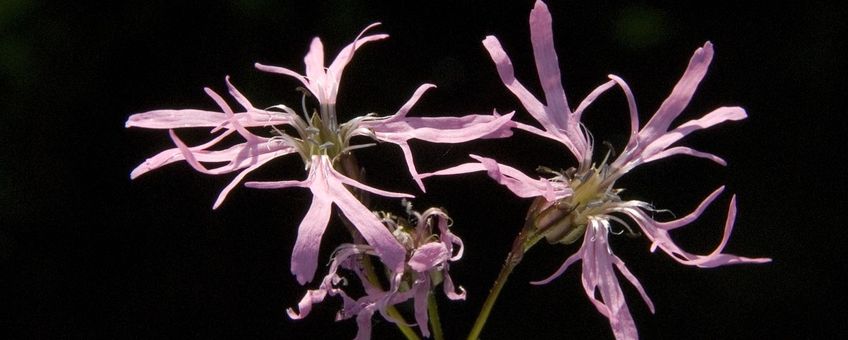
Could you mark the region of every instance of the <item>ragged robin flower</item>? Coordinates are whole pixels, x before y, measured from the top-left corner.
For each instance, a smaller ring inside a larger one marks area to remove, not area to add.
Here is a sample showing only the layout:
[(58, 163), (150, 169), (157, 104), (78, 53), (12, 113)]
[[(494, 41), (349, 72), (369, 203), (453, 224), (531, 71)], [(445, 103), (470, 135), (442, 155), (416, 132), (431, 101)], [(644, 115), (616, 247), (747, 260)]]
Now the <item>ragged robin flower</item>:
[[(358, 193), (367, 192), (386, 197), (412, 197), (412, 195), (390, 192), (374, 188), (360, 182), (360, 170), (351, 151), (374, 144), (352, 144), (353, 137), (363, 136), (400, 146), (413, 179), (423, 187), (414, 166), (408, 140), (417, 139), (438, 143), (458, 143), (480, 138), (494, 138), (510, 136), (510, 115), (470, 115), (462, 117), (407, 117), (407, 113), (424, 93), (435, 86), (430, 84), (421, 85), (409, 100), (393, 115), (384, 117), (368, 114), (356, 117), (344, 123), (338, 124), (336, 100), (343, 71), (357, 49), (366, 43), (387, 38), (386, 34), (365, 35), (366, 31), (378, 24), (369, 25), (350, 45), (343, 49), (329, 66), (325, 68), (323, 46), (319, 38), (314, 38), (305, 59), (306, 71), (304, 76), (286, 68), (256, 64), (259, 70), (291, 76), (302, 82), (318, 103), (317, 108), (310, 111), (304, 96), (302, 117), (287, 105), (276, 105), (263, 109), (257, 108), (226, 79), (229, 92), (245, 111), (234, 112), (220, 95), (209, 89), (205, 91), (221, 107), (221, 112), (195, 109), (173, 109), (157, 110), (131, 115), (125, 126), (158, 129), (167, 129), (176, 147), (159, 153), (133, 170), (132, 178), (171, 163), (185, 161), (199, 172), (213, 175), (240, 172), (220, 194), (213, 207), (219, 207), (229, 192), (251, 172), (278, 157), (298, 153), (307, 170), (307, 178), (302, 181), (250, 182), (245, 186), (266, 189), (271, 188), (302, 187), (310, 189), (313, 196), (311, 206), (300, 224), (290, 268), (302, 285), (311, 281), (316, 270), (320, 243), (330, 218), (333, 204), (337, 206), (357, 237), (361, 237), (388, 268), (399, 271), (404, 268), (404, 250), (385, 227), (357, 197)], [(211, 133), (219, 133), (211, 141), (197, 146), (187, 146), (173, 131), (180, 128), (211, 128)], [(219, 149), (214, 148), (234, 133), (244, 139), (242, 143)], [(270, 131), (268, 136), (258, 135), (247, 129), (263, 127)], [(216, 167), (208, 168), (207, 163), (226, 163)]]
[[(544, 94), (544, 104), (531, 93), (515, 78), (512, 63), (495, 36), (488, 36), (483, 43), (493, 60), (502, 81), (542, 128), (516, 122), (518, 128), (561, 143), (577, 158), (578, 165), (565, 171), (542, 170), (548, 177), (534, 179), (492, 159), (472, 155), (479, 163), (468, 163), (422, 176), (443, 175), (483, 171), (521, 197), (537, 197), (529, 209), (526, 226), (519, 236), (521, 243), (513, 252), (523, 253), (542, 238), (551, 243), (571, 244), (583, 239), (579, 250), (567, 259), (558, 270), (546, 279), (533, 283), (546, 284), (559, 276), (573, 263), (582, 260), (582, 282), (586, 294), (600, 313), (608, 318), (617, 339), (633, 339), (639, 336), (624, 298), (615, 269), (635, 286), (653, 313), (654, 306), (638, 280), (612, 251), (609, 244), (610, 234), (638, 234), (625, 219), (633, 220), (652, 243), (651, 251), (660, 249), (682, 264), (703, 267), (714, 267), (728, 264), (769, 262), (768, 258), (748, 258), (722, 253), (733, 227), (736, 213), (736, 197), (731, 199), (722, 239), (718, 247), (709, 255), (697, 255), (684, 251), (672, 241), (669, 231), (691, 224), (724, 189), (720, 187), (711, 194), (691, 213), (681, 218), (664, 222), (657, 221), (652, 216), (657, 209), (647, 202), (624, 199), (615, 181), (637, 166), (673, 155), (686, 155), (705, 158), (724, 165), (722, 158), (683, 146), (671, 146), (688, 134), (723, 122), (744, 119), (747, 113), (740, 107), (721, 107), (697, 119), (689, 121), (671, 129), (671, 124), (683, 111), (706, 72), (713, 55), (713, 45), (708, 42), (694, 53), (684, 74), (667, 98), (649, 121), (640, 129), (635, 99), (628, 85), (617, 76), (610, 75), (610, 80), (595, 89), (573, 111), (569, 106), (562, 86), (558, 62), (553, 45), (551, 16), (545, 4), (538, 0), (530, 16), (531, 39), (536, 66)], [(582, 114), (598, 96), (616, 85), (622, 89), (627, 99), (630, 117), (630, 139), (618, 158), (609, 161), (608, 155), (600, 160), (593, 158), (593, 137), (581, 122)]]

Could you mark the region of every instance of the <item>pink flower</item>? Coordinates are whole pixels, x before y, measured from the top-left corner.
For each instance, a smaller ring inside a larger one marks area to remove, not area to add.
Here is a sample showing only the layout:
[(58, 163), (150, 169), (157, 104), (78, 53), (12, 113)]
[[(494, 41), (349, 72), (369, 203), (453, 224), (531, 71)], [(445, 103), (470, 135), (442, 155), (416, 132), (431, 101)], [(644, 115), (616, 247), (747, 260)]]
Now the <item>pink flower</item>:
[[(769, 262), (768, 258), (748, 258), (722, 253), (733, 227), (736, 211), (735, 195), (731, 200), (722, 241), (712, 253), (703, 256), (691, 254), (675, 246), (668, 231), (693, 223), (724, 188), (719, 188), (706, 198), (695, 211), (682, 218), (667, 222), (657, 222), (647, 213), (657, 211), (647, 202), (622, 200), (618, 195), (621, 190), (614, 188), (615, 181), (638, 165), (678, 154), (707, 158), (723, 165), (724, 161), (716, 156), (681, 146), (669, 147), (690, 133), (727, 121), (745, 119), (745, 110), (739, 107), (721, 107), (702, 117), (682, 124), (673, 130), (669, 128), (671, 123), (684, 109), (704, 75), (713, 55), (712, 46), (709, 42), (695, 52), (684, 75), (650, 121), (640, 131), (634, 96), (625, 82), (615, 76), (591, 92), (574, 111), (569, 108), (561, 81), (557, 58), (553, 45), (550, 13), (544, 3), (537, 1), (530, 15), (531, 37), (536, 65), (546, 104), (542, 103), (515, 78), (511, 62), (496, 38), (491, 35), (482, 41), (495, 63), (502, 81), (540, 125), (542, 129), (516, 122), (518, 128), (558, 141), (567, 147), (579, 162), (578, 167), (562, 172), (547, 171), (553, 174), (553, 178), (536, 180), (491, 159), (471, 155), (480, 163), (468, 163), (422, 176), (453, 174), (485, 170), (493, 178), (521, 197), (537, 197), (528, 217), (534, 220), (533, 228), (550, 242), (569, 244), (575, 242), (582, 236), (583, 242), (579, 250), (565, 261), (553, 275), (534, 284), (546, 284), (562, 274), (569, 266), (579, 260), (583, 261), (582, 280), (586, 294), (602, 314), (608, 318), (617, 339), (632, 339), (638, 337), (635, 325), (628, 309), (615, 272), (615, 267), (637, 289), (653, 313), (654, 307), (640, 283), (619, 258), (613, 254), (608, 242), (609, 233), (619, 234), (625, 231), (635, 234), (626, 221), (617, 216), (623, 215), (632, 219), (652, 242), (651, 251), (659, 248), (681, 263), (701, 267), (713, 267), (728, 264)], [(608, 165), (606, 159), (593, 164), (591, 136), (580, 121), (584, 110), (601, 94), (616, 85), (622, 88), (628, 100), (631, 122), (631, 137), (622, 154)], [(619, 232), (611, 231), (611, 221), (621, 224), (624, 229)]]
[[(377, 23), (369, 26), (325, 68), (323, 46), (319, 38), (314, 38), (305, 59), (306, 76), (285, 68), (256, 64), (260, 70), (292, 76), (302, 82), (318, 100), (317, 114), (303, 113), (303, 118), (286, 105), (277, 105), (264, 109), (258, 109), (226, 79), (229, 92), (245, 111), (235, 113), (221, 96), (207, 88), (206, 92), (221, 108), (221, 112), (195, 109), (157, 110), (131, 115), (125, 126), (155, 129), (167, 129), (176, 147), (161, 152), (134, 169), (130, 177), (135, 178), (147, 172), (172, 163), (183, 160), (200, 172), (216, 175), (239, 172), (221, 192), (213, 207), (219, 207), (229, 192), (251, 172), (275, 158), (296, 153), (300, 156), (309, 172), (305, 181), (249, 182), (247, 186), (257, 188), (284, 188), (294, 186), (309, 188), (313, 195), (312, 204), (300, 225), (290, 268), (302, 285), (310, 281), (314, 275), (321, 238), (329, 221), (331, 207), (334, 203), (391, 270), (402, 270), (404, 250), (376, 217), (344, 185), (388, 197), (412, 197), (412, 195), (388, 192), (373, 188), (348, 177), (358, 174), (359, 169), (351, 161), (351, 151), (373, 144), (351, 145), (351, 139), (356, 136), (364, 136), (399, 145), (402, 149), (412, 177), (424, 189), (415, 167), (407, 141), (415, 138), (438, 143), (459, 143), (479, 138), (494, 138), (510, 136), (511, 115), (471, 115), (463, 117), (437, 117), (417, 118), (407, 117), (407, 113), (422, 95), (435, 85), (425, 84), (420, 86), (406, 104), (390, 117), (360, 116), (338, 125), (336, 114), (336, 99), (343, 70), (353, 57), (355, 51), (365, 43), (386, 38), (385, 34), (363, 35)], [(197, 146), (186, 146), (173, 131), (178, 128), (211, 128), (211, 133), (219, 133), (208, 142)], [(223, 140), (236, 133), (245, 141), (232, 146), (215, 149)], [(246, 128), (268, 127), (272, 134), (268, 137), (257, 135)], [(212, 168), (207, 163), (226, 163)]]
[[(437, 143), (460, 143), (481, 138), (501, 138), (510, 136), (513, 124), (510, 120), (512, 113), (501, 116), (495, 112), (491, 115), (469, 115), (462, 117), (407, 117), (407, 113), (422, 95), (428, 90), (437, 86), (430, 84), (423, 84), (416, 90), (411, 99), (392, 116), (384, 117), (365, 116), (356, 118), (347, 123), (348, 130), (355, 131), (350, 135), (367, 135), (377, 140), (398, 145), (402, 150), (410, 173), (423, 192), (425, 189), (414, 164), (408, 140), (417, 139)], [(285, 68), (256, 63), (257, 68), (263, 71), (291, 76), (302, 82), (317, 99), (320, 105), (321, 119), (329, 130), (337, 129), (335, 106), (338, 89), (343, 69), (351, 59), (354, 51), (364, 43), (383, 39), (389, 36), (384, 34), (364, 36), (365, 32), (380, 24), (376, 23), (365, 28), (353, 43), (344, 48), (329, 67), (325, 68), (323, 46), (319, 38), (314, 38), (304, 61), (306, 65), (306, 76)]]
[[(439, 282), (434, 280), (442, 281), (444, 294), (451, 300), (461, 300), (465, 298), (465, 291), (460, 287), (458, 293), (449, 274), (449, 263), (458, 260), (462, 257), (462, 241), (449, 230), (449, 217), (440, 209), (430, 208), (422, 214), (409, 210), (415, 227), (406, 226), (405, 221), (389, 214), (383, 214), (382, 221), (391, 229), (397, 240), (406, 250), (406, 264), (402, 270), (393, 270), (388, 273), (390, 288), (386, 290), (374, 284), (361, 264), (364, 256), (374, 255), (373, 246), (346, 244), (337, 247), (328, 272), (317, 289), (308, 291), (298, 305), (297, 310), (289, 309), (287, 314), (294, 319), (304, 319), (311, 311), (313, 305), (321, 302), (328, 296), (340, 296), (343, 301), (343, 309), (337, 313), (337, 321), (355, 317), (359, 328), (356, 339), (369, 339), (371, 331), (371, 319), (375, 312), (380, 312), (386, 320), (397, 322), (386, 314), (386, 309), (390, 306), (412, 300), (415, 320), (423, 336), (429, 337), (427, 304), (429, 295)], [(365, 295), (353, 299), (343, 288), (351, 282), (340, 274), (339, 269), (351, 270), (363, 285)], [(434, 225), (438, 230), (438, 234), (434, 233)], [(458, 246), (456, 253), (453, 246)]]

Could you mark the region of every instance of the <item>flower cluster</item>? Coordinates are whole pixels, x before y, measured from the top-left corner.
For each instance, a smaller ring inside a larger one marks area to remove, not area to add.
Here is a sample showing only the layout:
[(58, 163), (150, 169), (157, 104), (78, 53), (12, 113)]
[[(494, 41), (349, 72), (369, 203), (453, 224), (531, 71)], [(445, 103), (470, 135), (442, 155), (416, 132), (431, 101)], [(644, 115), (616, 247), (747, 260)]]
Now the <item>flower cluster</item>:
[[(462, 241), (448, 229), (452, 221), (442, 209), (431, 208), (423, 213), (414, 212), (409, 204), (407, 211), (410, 218), (406, 219), (387, 213), (380, 213), (381, 219), (406, 250), (405, 265), (402, 271), (386, 269), (385, 277), (388, 279), (390, 287), (387, 291), (380, 285), (378, 275), (368, 266), (364, 265), (375, 253), (373, 247), (367, 245), (343, 244), (336, 249), (332, 259), (329, 272), (322, 281), (318, 289), (308, 291), (298, 306), (298, 311), (289, 308), (288, 315), (296, 320), (307, 316), (312, 309), (312, 305), (323, 301), (327, 295), (340, 295), (343, 300), (343, 309), (337, 313), (337, 321), (356, 316), (359, 329), (356, 339), (370, 339), (371, 318), (375, 311), (387, 315), (387, 307), (413, 299), (414, 317), (418, 326), (425, 337), (429, 336), (428, 321), (428, 304), (433, 287), (442, 282), (445, 295), (452, 300), (465, 300), (465, 290), (460, 287), (458, 293), (448, 271), (450, 262), (458, 260), (462, 257)], [(352, 272), (363, 286), (365, 295), (354, 299), (343, 288), (350, 280), (340, 274), (340, 268)], [(384, 316), (388, 321), (397, 322), (392, 316)]]
[[(131, 179), (172, 163), (184, 161), (200, 173), (215, 175), (237, 173), (219, 195), (212, 208), (219, 208), (231, 190), (243, 182), (246, 187), (262, 189), (306, 188), (313, 194), (311, 203), (299, 226), (291, 260), (291, 271), (301, 285), (311, 284), (318, 270), (320, 246), (336, 206), (340, 222), (351, 235), (352, 242), (335, 246), (327, 271), (288, 314), (293, 319), (302, 319), (329, 296), (341, 298), (343, 306), (336, 319), (355, 318), (359, 329), (356, 339), (370, 339), (372, 317), (377, 311), (411, 338), (416, 337), (394, 306), (410, 302), (421, 335), (429, 337), (434, 290), (441, 283), (444, 294), (451, 300), (465, 299), (465, 289), (455, 286), (449, 272), (450, 263), (463, 257), (463, 242), (449, 229), (452, 220), (443, 209), (431, 208), (419, 214), (406, 200), (406, 217), (371, 209), (364, 198), (369, 194), (389, 198), (413, 199), (411, 194), (387, 191), (367, 184), (353, 152), (375, 143), (354, 144), (354, 136), (399, 146), (411, 178), (424, 192), (423, 178), (483, 171), (519, 197), (534, 199), (504, 268), (469, 337), (476, 339), (508, 275), (526, 252), (540, 240), (568, 245), (581, 241), (581, 246), (551, 276), (534, 284), (548, 284), (575, 263), (582, 260), (582, 282), (586, 296), (609, 321), (616, 339), (637, 339), (636, 326), (625, 302), (617, 271), (637, 289), (653, 313), (654, 306), (640, 283), (611, 248), (608, 239), (622, 233), (639, 234), (628, 222), (635, 223), (651, 243), (651, 252), (660, 249), (685, 266), (710, 267), (741, 263), (764, 263), (771, 259), (743, 257), (724, 253), (736, 217), (736, 197), (731, 198), (722, 240), (713, 252), (704, 256), (690, 253), (675, 245), (669, 232), (695, 221), (725, 188), (717, 188), (689, 215), (670, 221), (657, 221), (651, 216), (658, 210), (647, 202), (625, 199), (615, 182), (637, 166), (675, 155), (688, 155), (726, 164), (720, 157), (675, 144), (689, 134), (724, 122), (746, 119), (745, 110), (739, 107), (721, 107), (701, 117), (672, 128), (672, 122), (681, 115), (704, 76), (713, 56), (713, 45), (708, 42), (696, 50), (679, 82), (645, 125), (640, 127), (636, 101), (626, 81), (614, 75), (592, 91), (572, 111), (565, 94), (553, 41), (552, 18), (545, 4), (538, 0), (530, 15), (531, 40), (537, 70), (544, 97), (541, 101), (516, 79), (512, 64), (497, 38), (491, 35), (482, 40), (503, 82), (539, 126), (512, 121), (513, 113), (454, 117), (408, 117), (408, 113), (421, 97), (436, 85), (422, 84), (393, 115), (363, 114), (339, 124), (337, 100), (342, 74), (360, 46), (388, 38), (387, 34), (366, 34), (378, 24), (368, 26), (325, 67), (323, 41), (314, 37), (304, 59), (305, 74), (283, 67), (255, 64), (256, 69), (293, 78), (307, 88), (300, 113), (283, 103), (259, 109), (225, 77), (227, 91), (241, 108), (234, 111), (223, 97), (209, 88), (204, 89), (221, 110), (185, 109), (155, 110), (131, 115), (125, 126), (167, 130), (175, 146), (152, 156), (132, 171)], [(561, 143), (576, 159), (576, 165), (560, 172), (540, 166), (543, 176), (536, 179), (492, 158), (470, 155), (476, 161), (429, 173), (418, 173), (408, 141), (415, 139), (436, 143), (461, 143), (478, 139), (510, 137), (514, 128)], [(630, 138), (616, 159), (594, 157), (593, 136), (582, 122), (583, 114), (599, 96), (616, 87), (623, 91), (629, 108)], [(293, 154), (300, 156), (307, 174), (305, 180), (246, 181), (247, 176), (273, 159)], [(213, 137), (206, 143), (190, 147), (177, 136), (176, 129), (207, 128)], [(435, 323), (432, 329), (440, 339), (440, 330)]]

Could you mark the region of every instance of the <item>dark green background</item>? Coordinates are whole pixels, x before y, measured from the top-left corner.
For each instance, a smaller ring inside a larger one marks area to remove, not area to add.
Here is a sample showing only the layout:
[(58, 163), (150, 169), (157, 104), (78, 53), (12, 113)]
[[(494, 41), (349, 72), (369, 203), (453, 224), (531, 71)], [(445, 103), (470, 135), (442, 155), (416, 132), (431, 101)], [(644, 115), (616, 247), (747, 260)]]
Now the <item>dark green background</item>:
[[(500, 38), (525, 84), (538, 94), (526, 20), (533, 1), (516, 1), (506, 5), (489, 1), (329, 2), (211, 1), (201, 5), (178, 1), (80, 3), (12, 0), (0, 3), (0, 299), (0, 338), (293, 338), (328, 335), (350, 338), (355, 334), (354, 321), (333, 322), (337, 301), (320, 306), (307, 320), (290, 321), (283, 312), (298, 301), (303, 291), (289, 273), (288, 264), (298, 222), (309, 205), (306, 190), (265, 191), (237, 188), (217, 211), (210, 210), (217, 194), (233, 176), (212, 177), (196, 173), (185, 164), (171, 165), (131, 182), (128, 174), (134, 166), (171, 144), (165, 132), (123, 128), (129, 114), (160, 108), (216, 108), (201, 90), (206, 85), (223, 92), (225, 74), (258, 106), (300, 103), (295, 81), (254, 70), (254, 61), (303, 70), (302, 59), (313, 36), (322, 36), (329, 59), (369, 23), (380, 21), (391, 39), (362, 48), (346, 71), (338, 101), (342, 120), (365, 112), (393, 113), (422, 82), (439, 85), (420, 102), (411, 115), (458, 115), (520, 109), (519, 103), (502, 85), (480, 41), (492, 33)], [(844, 284), (835, 277), (845, 270), (844, 130), (844, 92), (846, 28), (846, 8), (821, 1), (780, 6), (717, 2), (683, 5), (671, 1), (634, 3), (551, 1), (556, 45), (567, 93), (572, 105), (613, 72), (627, 80), (635, 92), (644, 122), (670, 91), (694, 50), (709, 39), (717, 52), (709, 73), (683, 117), (692, 119), (721, 105), (742, 105), (750, 118), (688, 137), (685, 144), (723, 156), (730, 164), (725, 169), (701, 160), (673, 158), (640, 168), (620, 182), (626, 198), (645, 200), (683, 215), (719, 184), (738, 194), (740, 213), (727, 251), (743, 255), (774, 257), (774, 263), (702, 270), (681, 266), (662, 253), (650, 254), (647, 239), (613, 238), (612, 246), (651, 295), (658, 311), (652, 316), (632, 286), (623, 288), (643, 339), (820, 338), (832, 332), (846, 336)], [(473, 320), (529, 205), (481, 175), (430, 180), (428, 194), (420, 194), (403, 169), (401, 153), (389, 144), (358, 152), (372, 185), (418, 194), (417, 207), (444, 205), (455, 219), (455, 232), (466, 240), (466, 257), (452, 267), (454, 280), (468, 289), (468, 301), (440, 304), (448, 338), (462, 338)], [(526, 283), (549, 275), (576, 247), (541, 245), (529, 253), (508, 284), (484, 334), (485, 339), (544, 338), (612, 338), (608, 324), (583, 295), (576, 266), (550, 285), (535, 287)], [(469, 152), (490, 156), (529, 172), (537, 165), (568, 168), (574, 161), (557, 144), (519, 133), (511, 139), (452, 146), (413, 143), (420, 171), (429, 171), (464, 162)], [(601, 100), (586, 120), (596, 139), (623, 146), (627, 123), (623, 96), (617, 91)], [(677, 241), (694, 252), (707, 253), (718, 242), (729, 196), (725, 194), (700, 222), (673, 234)], [(302, 178), (301, 163), (294, 157), (270, 164), (251, 178), (284, 179)], [(322, 264), (334, 245), (346, 239), (336, 224), (325, 237)], [(374, 338), (398, 338), (396, 330), (384, 321), (376, 321)], [(180, 134), (193, 143), (203, 140), (203, 132)], [(377, 202), (383, 210), (399, 208), (389, 200)], [(525, 111), (518, 110), (519, 121), (530, 122)]]

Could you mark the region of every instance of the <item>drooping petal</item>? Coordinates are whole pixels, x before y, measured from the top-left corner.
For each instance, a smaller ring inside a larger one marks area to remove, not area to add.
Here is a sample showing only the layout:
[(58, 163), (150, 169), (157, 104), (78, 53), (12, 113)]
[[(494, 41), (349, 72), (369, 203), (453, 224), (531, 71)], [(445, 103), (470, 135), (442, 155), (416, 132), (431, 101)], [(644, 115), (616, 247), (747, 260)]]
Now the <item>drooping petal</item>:
[(413, 179), (419, 187), (422, 192), (426, 192), (426, 189), (424, 185), (422, 178), (417, 169), (414, 163), (414, 160), (410, 146), (405, 142), (400, 142), (395, 144), (401, 149), (404, 156), (405, 161), (409, 172)]
[(371, 337), (371, 319), (375, 311), (376, 305), (370, 304), (358, 312), (356, 319), (358, 328), (356, 338), (355, 336), (354, 340), (369, 340)]
[(456, 288), (450, 275), (446, 272), (444, 272), (443, 290), (447, 297), (452, 300), (464, 300), (466, 297), (466, 291), (462, 286), (458, 287), (459, 293), (456, 292)]
[(555, 272), (544, 279), (536, 281), (529, 282), (534, 285), (543, 285), (549, 283), (563, 274), (572, 264), (581, 259), (581, 253), (579, 252), (568, 257), (563, 263)]
[(669, 234), (668, 230), (680, 227), (694, 221), (700, 215), (703, 209), (718, 195), (718, 190), (711, 195), (692, 213), (680, 219), (667, 222), (656, 222), (639, 209), (624, 209), (623, 212), (633, 218), (652, 242), (651, 251), (660, 248), (674, 259), (680, 263), (704, 268), (708, 268), (731, 264), (752, 263), (762, 263), (771, 262), (770, 258), (750, 258), (722, 253), (732, 231), (735, 219), (736, 209), (735, 195), (731, 200), (721, 242), (714, 251), (707, 255), (697, 255), (684, 251), (674, 243)]
[(325, 185), (321, 183), (320, 178), (312, 183), (311, 189), (313, 194), (312, 202), (308, 211), (298, 228), (298, 233), (291, 260), (291, 271), (296, 277), (299, 283), (303, 285), (312, 280), (317, 267), (318, 255), (320, 248), (321, 240), (330, 218), (331, 214), (331, 210), (333, 200), (327, 191)]
[(312, 165), (320, 170), (326, 178), (327, 187), (316, 188), (314, 184), (310, 187), (314, 195), (318, 189), (325, 190), (324, 195), (328, 195), (352, 224), (360, 233), (369, 245), (371, 245), (384, 264), (391, 270), (398, 272), (402, 270), (404, 264), (405, 250), (377, 217), (356, 198), (350, 192), (342, 183), (341, 179), (337, 177), (330, 164), (330, 160), (325, 156), (314, 156)]
[(418, 326), (421, 332), (423, 337), (427, 338), (430, 336), (428, 310), (428, 300), (431, 289), (431, 281), (428, 273), (425, 273), (415, 282), (412, 289), (414, 292), (413, 302), (414, 306), (414, 315)]
[[(593, 229), (593, 235), (589, 236), (588, 231), (586, 237), (594, 244), (590, 254), (584, 254), (584, 277), (588, 270), (593, 274), (589, 280), (590, 286), (584, 288), (588, 291), (591, 286), (592, 294), (588, 296), (597, 305), (601, 304), (605, 307), (598, 311), (606, 312), (616, 339), (637, 339), (638, 336), (634, 321), (630, 313), (612, 263), (617, 259), (609, 250), (607, 236), (609, 224), (605, 219), (594, 223), (589, 229)], [(595, 300), (595, 290), (598, 290), (603, 301)]]
[(412, 269), (418, 272), (423, 273), (427, 272), (435, 267), (448, 261), (451, 255), (445, 245), (439, 242), (432, 242), (422, 245), (416, 249), (408, 262), (407, 262)]
[(652, 313), (655, 313), (655, 308), (653, 302), (647, 294), (644, 288), (635, 276), (629, 270), (621, 259), (615, 255), (611, 254), (613, 262), (625, 278), (635, 287), (649, 308)]
[(334, 170), (332, 170), (335, 177), (343, 183), (360, 189), (366, 191), (382, 196), (386, 197), (403, 198), (414, 198), (414, 195), (407, 194), (387, 191), (371, 187), (362, 183), (349, 178), (340, 173), (339, 173)]

